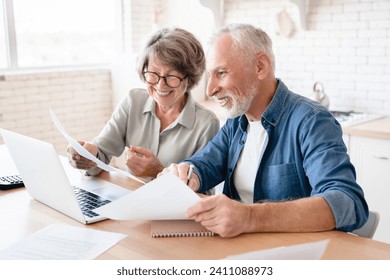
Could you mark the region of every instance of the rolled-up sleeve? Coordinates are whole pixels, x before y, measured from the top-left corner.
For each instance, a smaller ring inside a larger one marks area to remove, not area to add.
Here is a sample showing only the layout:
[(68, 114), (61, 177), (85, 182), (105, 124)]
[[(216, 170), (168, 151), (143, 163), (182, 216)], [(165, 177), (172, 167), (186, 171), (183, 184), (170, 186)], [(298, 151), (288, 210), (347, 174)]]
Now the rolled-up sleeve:
[(342, 140), (342, 131), (340, 125), (325, 111), (320, 111), (306, 120), (301, 127), (300, 140), (302, 144), (303, 162), (303, 167), (312, 187), (312, 196), (321, 196), (327, 201), (333, 213), (336, 223), (336, 229), (346, 231), (351, 231), (362, 226), (366, 222), (368, 215), (368, 206), (365, 200), (363, 190), (357, 183), (355, 169), (351, 162), (347, 153), (346, 148)]

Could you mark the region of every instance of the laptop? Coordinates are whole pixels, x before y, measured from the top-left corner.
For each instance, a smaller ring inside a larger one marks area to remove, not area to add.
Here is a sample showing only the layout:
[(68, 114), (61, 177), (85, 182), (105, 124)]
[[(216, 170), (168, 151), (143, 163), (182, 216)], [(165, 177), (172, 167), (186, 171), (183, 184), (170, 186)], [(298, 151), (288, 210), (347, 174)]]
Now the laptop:
[[(31, 196), (38, 201), (86, 225), (107, 219), (93, 212), (92, 210), (119, 198), (131, 192), (132, 191), (95, 177), (81, 176), (78, 170), (72, 168), (64, 158), (61, 160), (52, 144), (0, 128), (0, 132), (23, 181), (26, 189)], [(69, 168), (78, 173), (78, 176), (71, 176), (72, 172)], [(92, 205), (84, 205), (90, 202), (92, 199)]]

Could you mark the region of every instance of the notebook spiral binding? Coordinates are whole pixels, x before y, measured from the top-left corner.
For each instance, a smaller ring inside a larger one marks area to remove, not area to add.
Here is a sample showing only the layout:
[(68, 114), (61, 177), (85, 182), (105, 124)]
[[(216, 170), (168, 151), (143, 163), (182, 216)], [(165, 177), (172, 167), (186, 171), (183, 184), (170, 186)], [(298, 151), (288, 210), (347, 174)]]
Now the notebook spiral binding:
[(153, 232), (152, 235), (153, 238), (166, 237), (204, 237), (213, 236), (215, 235), (214, 232), (206, 231), (202, 231), (198, 232)]
[(151, 236), (154, 237), (204, 237), (213, 236), (216, 234), (210, 231), (199, 223), (198, 223), (193, 220), (157, 220), (151, 222)]

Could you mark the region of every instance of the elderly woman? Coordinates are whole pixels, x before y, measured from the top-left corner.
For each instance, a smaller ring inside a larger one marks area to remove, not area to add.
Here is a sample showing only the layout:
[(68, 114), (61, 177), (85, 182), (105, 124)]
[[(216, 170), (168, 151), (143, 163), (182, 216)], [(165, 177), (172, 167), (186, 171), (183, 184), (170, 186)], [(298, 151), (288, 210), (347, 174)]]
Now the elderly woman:
[[(175, 162), (179, 162), (192, 155), (206, 145), (219, 129), (219, 122), (215, 114), (196, 103), (192, 97), (190, 91), (199, 81), (205, 69), (205, 56), (200, 42), (189, 32), (179, 28), (164, 28), (152, 35), (138, 59), (137, 72), (146, 83), (147, 89), (133, 89), (124, 97), (99, 135), (91, 142), (79, 141), (85, 148), (104, 162), (109, 163), (113, 156), (120, 156), (125, 149), (126, 167), (133, 175), (138, 176), (153, 178), (167, 166)], [(74, 149), (68, 146), (68, 157), (72, 166), (79, 169), (85, 169), (89, 175), (97, 175), (101, 171), (95, 163), (79, 155)]]

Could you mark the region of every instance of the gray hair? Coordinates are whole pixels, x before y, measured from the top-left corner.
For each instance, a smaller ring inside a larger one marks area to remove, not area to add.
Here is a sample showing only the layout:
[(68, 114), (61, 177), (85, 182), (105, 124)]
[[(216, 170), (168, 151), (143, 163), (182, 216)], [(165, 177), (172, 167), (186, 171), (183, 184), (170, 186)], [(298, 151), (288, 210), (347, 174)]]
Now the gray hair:
[(272, 48), (272, 41), (268, 34), (261, 29), (249, 24), (235, 23), (225, 26), (216, 33), (214, 35), (211, 39), (211, 43), (215, 41), (220, 36), (227, 33), (231, 35), (233, 42), (233, 50), (237, 58), (242, 58), (246, 62), (253, 60), (256, 55), (260, 52), (265, 53), (269, 58), (271, 63), (271, 67), (273, 72), (275, 71), (275, 59), (274, 54)]
[(147, 42), (145, 47), (138, 57), (137, 64), (137, 73), (143, 81), (143, 73), (147, 68), (151, 58), (156, 58), (166, 65), (172, 66), (175, 70), (187, 76), (188, 80), (188, 84), (187, 91), (190, 91), (199, 81), (205, 69), (205, 55), (201, 43), (197, 40), (193, 34), (183, 29), (177, 28), (163, 28), (153, 34)]

